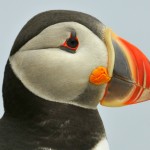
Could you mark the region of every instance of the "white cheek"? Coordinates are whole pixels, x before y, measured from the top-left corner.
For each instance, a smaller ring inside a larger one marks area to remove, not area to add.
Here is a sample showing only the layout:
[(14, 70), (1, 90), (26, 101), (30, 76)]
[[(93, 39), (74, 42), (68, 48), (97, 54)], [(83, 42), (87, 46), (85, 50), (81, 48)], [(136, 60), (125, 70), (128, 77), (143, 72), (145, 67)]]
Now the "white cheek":
[(12, 57), (10, 59), (11, 64), (14, 71), (19, 78), (28, 89), (37, 95), (44, 98), (45, 99), (56, 101), (58, 100), (61, 101), (73, 99), (84, 91), (87, 85), (88, 81), (88, 79), (89, 71), (82, 66), (78, 60), (74, 59), (72, 59), (72, 54), (63, 54), (67, 52), (60, 51), (59, 53), (57, 49), (53, 49), (55, 50), (49, 50), (30, 51), (26, 51), (19, 53), (18, 53)]
[(69, 31), (63, 32), (63, 29), (58, 27), (53, 26), (52, 28), (47, 28), (38, 35), (36, 36), (25, 44), (20, 50), (20, 51), (29, 50), (42, 49), (46, 49), (52, 47), (52, 48), (54, 47), (58, 47), (65, 42), (65, 38), (66, 39), (70, 36), (70, 32)]
[(95, 57), (101, 53), (98, 50), (96, 54), (89, 54), (87, 53), (89, 52), (84, 49), (80, 49), (82, 50), (76, 54), (71, 54), (67, 52), (57, 49), (49, 49), (44, 50), (40, 49), (42, 50), (25, 51), (19, 52), (10, 58), (10, 61), (13, 69), (15, 73), (26, 87), (31, 91), (37, 95), (47, 100), (58, 101), (65, 101), (67, 102), (74, 99), (79, 95), (83, 93), (87, 86), (89, 82), (89, 77), (91, 73), (92, 70), (101, 64), (101, 60)]
[[(61, 23), (63, 24), (58, 24), (57, 28), (61, 26), (61, 31), (58, 32), (63, 33), (63, 28), (63, 27), (67, 26), (64, 31), (67, 31), (67, 34), (62, 34), (64, 36), (68, 36), (68, 32), (67, 28), (69, 26), (76, 29), (77, 34), (80, 41), (78, 51), (74, 54), (70, 53), (59, 49), (60, 48), (52, 48), (42, 49), (45, 40), (48, 44), (47, 38), (49, 34), (48, 33), (55, 34), (52, 31), (51, 27), (48, 28), (39, 35), (32, 39), (15, 54), (9, 58), (13, 70), (17, 77), (19, 78), (26, 88), (38, 96), (44, 99), (52, 101), (57, 101), (67, 103), (71, 103), (71, 100), (73, 100), (83, 93), (87, 87), (89, 83), (89, 77), (91, 73), (96, 67), (101, 66), (107, 67), (108, 58), (107, 51), (106, 47), (102, 41), (88, 29), (82, 25), (75, 23)], [(47, 37), (42, 43), (38, 44), (38, 42)], [(62, 41), (67, 38), (62, 37), (64, 38)]]

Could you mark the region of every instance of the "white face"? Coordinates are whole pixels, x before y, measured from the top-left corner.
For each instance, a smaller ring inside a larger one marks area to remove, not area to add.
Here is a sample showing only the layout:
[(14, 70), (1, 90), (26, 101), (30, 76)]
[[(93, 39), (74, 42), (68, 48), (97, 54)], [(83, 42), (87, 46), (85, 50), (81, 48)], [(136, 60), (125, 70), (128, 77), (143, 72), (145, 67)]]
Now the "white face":
[[(102, 40), (98, 37), (90, 30), (86, 27), (78, 23), (74, 22), (63, 22), (65, 23), (60, 23), (50, 26), (45, 29), (39, 34), (26, 43), (17, 53), (10, 57), (10, 63), (15, 74), (21, 81), (27, 89), (36, 95), (46, 100), (72, 104), (77, 105), (81, 105), (81, 107), (88, 107), (88, 105), (85, 106), (77, 103), (75, 100), (85, 91), (90, 84), (89, 82), (89, 78), (92, 71), (99, 66), (103, 66), (107, 68), (108, 56), (106, 47)], [(79, 46), (75, 53), (71, 53), (60, 49), (60, 46), (69, 38), (72, 31), (76, 32), (77, 37), (79, 42)], [(89, 108), (96, 107), (95, 103), (93, 106), (89, 106)], [(101, 97), (98, 97), (96, 101), (99, 101)], [(103, 84), (102, 86), (104, 89), (105, 87)], [(97, 88), (96, 86), (92, 88)], [(102, 96), (104, 94), (99, 94)]]

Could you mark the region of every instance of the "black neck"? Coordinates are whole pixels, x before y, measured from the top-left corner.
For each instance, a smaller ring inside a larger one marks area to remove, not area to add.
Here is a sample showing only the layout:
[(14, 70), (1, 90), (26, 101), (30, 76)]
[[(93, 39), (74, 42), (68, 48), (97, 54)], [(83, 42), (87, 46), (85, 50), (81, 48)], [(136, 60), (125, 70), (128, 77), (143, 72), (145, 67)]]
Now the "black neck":
[(39, 147), (56, 149), (59, 150), (91, 150), (105, 135), (103, 124), (97, 110), (91, 110), (78, 107), (64, 104), (58, 104), (51, 102), (46, 102), (45, 104), (41, 105), (42, 109), (38, 112), (38, 115), (36, 115), (32, 112), (24, 113), (29, 115), (23, 118), (19, 117), (20, 118), (15, 118), (10, 115), (6, 113), (3, 118), (4, 126), (6, 127), (2, 127), (3, 131), (7, 127), (11, 134), (7, 133), (7, 136), (13, 136), (9, 145), (13, 146), (16, 141), (20, 143), (16, 146), (16, 150), (19, 150), (22, 144), (29, 143), (25, 147), (26, 149), (21, 148), (23, 150), (29, 149), (33, 150), (34, 149), (38, 149)]

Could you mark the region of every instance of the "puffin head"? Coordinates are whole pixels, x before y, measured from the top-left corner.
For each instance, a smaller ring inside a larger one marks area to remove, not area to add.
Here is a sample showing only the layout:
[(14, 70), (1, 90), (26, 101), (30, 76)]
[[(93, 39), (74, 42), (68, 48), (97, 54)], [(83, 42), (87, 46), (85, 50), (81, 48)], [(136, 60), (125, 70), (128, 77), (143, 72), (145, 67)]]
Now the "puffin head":
[[(148, 60), (140, 50), (125, 40), (116, 35), (113, 31), (95, 18), (89, 15), (80, 12), (60, 10), (55, 10), (42, 13), (31, 19), (24, 27), (19, 34), (11, 51), (8, 63), (12, 71), (17, 78), (28, 91), (44, 100), (60, 103), (64, 103), (74, 105), (85, 108), (95, 109), (99, 103), (106, 106), (122, 106), (148, 100), (150, 97), (149, 91), (150, 83), (150, 68)], [(5, 76), (4, 84), (5, 88), (5, 82), (9, 82)], [(5, 75), (7, 72), (6, 68)]]

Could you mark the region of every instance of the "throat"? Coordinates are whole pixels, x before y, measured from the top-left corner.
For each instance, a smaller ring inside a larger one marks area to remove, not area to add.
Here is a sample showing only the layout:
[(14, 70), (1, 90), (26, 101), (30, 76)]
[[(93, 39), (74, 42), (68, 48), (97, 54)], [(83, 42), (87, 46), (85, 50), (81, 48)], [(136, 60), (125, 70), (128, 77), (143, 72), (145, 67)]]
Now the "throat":
[[(75, 150), (92, 149), (105, 135), (104, 127), (98, 112), (99, 111), (95, 110), (86, 109), (70, 105), (64, 104), (60, 104), (51, 102), (50, 101), (49, 106), (45, 103), (44, 102), (45, 108), (42, 106), (45, 110), (41, 110), (36, 114), (32, 113), (29, 115), (33, 116), (29, 118), (29, 117), (24, 119), (20, 118), (15, 119), (11, 117), (6, 115), (5, 118), (11, 122), (14, 122), (13, 123), (15, 127), (15, 131), (13, 128), (13, 132), (18, 133), (18, 138), (19, 136), (21, 140), (21, 141), (30, 139), (35, 145), (31, 145), (34, 147), (45, 147), (55, 149)], [(23, 137), (24, 138), (22, 140), (21, 137)], [(24, 134), (25, 135), (20, 135), (20, 134)], [(27, 135), (28, 138), (26, 138)], [(25, 136), (26, 139), (24, 139)], [(24, 131), (26, 132), (21, 132)]]

